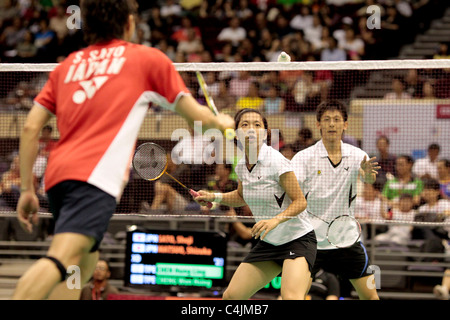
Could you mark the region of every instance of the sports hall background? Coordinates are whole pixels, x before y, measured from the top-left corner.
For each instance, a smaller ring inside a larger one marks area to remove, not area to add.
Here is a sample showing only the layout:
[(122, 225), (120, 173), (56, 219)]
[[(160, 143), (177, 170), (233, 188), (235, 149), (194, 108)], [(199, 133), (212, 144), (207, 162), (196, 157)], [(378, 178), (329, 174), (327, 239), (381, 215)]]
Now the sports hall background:
[[(352, 61), (419, 59), (450, 59), (448, 48), (450, 37), (450, 4), (444, 0), (392, 0), (376, 1), (366, 0), (260, 0), (170, 1), (140, 1), (138, 25), (134, 42), (162, 49), (174, 63), (231, 62), (275, 62), (281, 50), (289, 53), (293, 61)], [(411, 69), (329, 71), (325, 70), (310, 71), (236, 72), (218, 71), (205, 73), (209, 88), (220, 110), (232, 114), (241, 107), (255, 106), (266, 112), (272, 127), (279, 125), (281, 133), (278, 148), (288, 157), (320, 138), (314, 127), (314, 111), (318, 103), (325, 98), (337, 98), (349, 104), (351, 126), (345, 141), (367, 148), (362, 128), (365, 122), (362, 105), (354, 101), (382, 101), (380, 105), (389, 107), (389, 97), (407, 97), (412, 105), (419, 101), (439, 101), (443, 106), (450, 103), (450, 74), (448, 69)], [(59, 0), (0, 0), (0, 63), (57, 63), (70, 53), (84, 46), (81, 30), (67, 28), (66, 8), (80, 2)], [(123, 284), (125, 225), (132, 224), (155, 227), (200, 230), (219, 228), (229, 233), (227, 274), (229, 278), (249, 248), (246, 241), (238, 238), (229, 222), (216, 223), (207, 218), (188, 218), (190, 213), (199, 211), (176, 185), (172, 185), (187, 203), (185, 207), (175, 209), (178, 214), (187, 213), (184, 219), (166, 219), (160, 216), (173, 211), (164, 204), (156, 209), (152, 208), (155, 192), (154, 185), (132, 176), (117, 211), (121, 216), (113, 218), (102, 248), (102, 255), (109, 261), (112, 273), (111, 283), (129, 293)], [(380, 298), (436, 299), (432, 292), (433, 286), (441, 282), (444, 271), (450, 267), (448, 253), (422, 251), (422, 241), (416, 240), (396, 250), (386, 244), (369, 246), (372, 262), (380, 266), (383, 273)], [(0, 297), (9, 298), (19, 276), (36, 259), (45, 253), (51, 238), (51, 222), (47, 215), (42, 215), (40, 224), (33, 235), (23, 234), (14, 217), (15, 197), (2, 192), (0, 199)], [(36, 95), (45, 82), (48, 72), (3, 72), (0, 66), (0, 173), (3, 179), (12, 168), (17, 152), (21, 125)], [(182, 119), (153, 106), (148, 115), (137, 142), (154, 141), (169, 149), (176, 145), (169, 137), (175, 128), (188, 128)], [(184, 170), (176, 171), (180, 180), (197, 189), (218, 187), (218, 174), (216, 165), (193, 165)], [(381, 29), (368, 29), (366, 23), (368, 16), (366, 8), (375, 3), (381, 12)], [(195, 98), (205, 103), (193, 72), (180, 72)], [(427, 151), (423, 141), (415, 140), (416, 146), (408, 142), (407, 149), (414, 161), (425, 156)], [(57, 127), (51, 122), (50, 143), (43, 137), (44, 151), (49, 150), (58, 137)], [(440, 157), (448, 159), (450, 151), (449, 136), (443, 136), (440, 145)], [(378, 123), (372, 123), (373, 132), (367, 152), (376, 154), (375, 139)], [(36, 173), (39, 179), (43, 177), (47, 153), (43, 152)], [(356, 296), (342, 282), (341, 297), (351, 298)], [(405, 152), (394, 147), (389, 150), (395, 157)], [(137, 213), (159, 215), (151, 219), (134, 215)], [(46, 211), (45, 194), (41, 194), (42, 210)], [(376, 187), (381, 191), (386, 180), (380, 180)], [(270, 292), (263, 296), (276, 297), (276, 293)], [(329, 46), (336, 46), (339, 50), (329, 50)], [(414, 128), (420, 132), (420, 123)]]

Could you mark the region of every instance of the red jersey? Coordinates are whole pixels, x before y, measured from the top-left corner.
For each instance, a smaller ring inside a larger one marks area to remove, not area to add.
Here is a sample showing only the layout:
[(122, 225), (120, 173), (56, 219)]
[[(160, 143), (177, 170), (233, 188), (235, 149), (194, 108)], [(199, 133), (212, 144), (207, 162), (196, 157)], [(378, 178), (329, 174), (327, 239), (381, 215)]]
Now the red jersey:
[(178, 99), (183, 95), (190, 94), (179, 74), (168, 57), (157, 49), (131, 43), (121, 40), (114, 40), (106, 43), (93, 45), (73, 53), (50, 73), (47, 83), (34, 101), (56, 116), (60, 139), (50, 154), (45, 175), (46, 190), (65, 180), (85, 181), (119, 199), (128, 176), (130, 162), (139, 130), (148, 110), (150, 103), (155, 103), (166, 109), (174, 110)]

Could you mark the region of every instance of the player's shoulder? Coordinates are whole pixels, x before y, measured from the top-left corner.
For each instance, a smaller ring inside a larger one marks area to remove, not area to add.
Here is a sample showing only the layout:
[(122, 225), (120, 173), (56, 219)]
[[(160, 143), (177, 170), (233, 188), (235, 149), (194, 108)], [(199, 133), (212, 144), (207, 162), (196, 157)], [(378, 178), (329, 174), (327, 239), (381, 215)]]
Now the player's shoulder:
[(358, 158), (366, 156), (368, 156), (366, 152), (360, 148), (351, 144), (346, 143), (342, 143), (342, 146), (347, 154)]
[(130, 54), (132, 54), (136, 55), (141, 59), (154, 61), (165, 62), (171, 61), (166, 54), (161, 51), (160, 49), (139, 44), (129, 43)]

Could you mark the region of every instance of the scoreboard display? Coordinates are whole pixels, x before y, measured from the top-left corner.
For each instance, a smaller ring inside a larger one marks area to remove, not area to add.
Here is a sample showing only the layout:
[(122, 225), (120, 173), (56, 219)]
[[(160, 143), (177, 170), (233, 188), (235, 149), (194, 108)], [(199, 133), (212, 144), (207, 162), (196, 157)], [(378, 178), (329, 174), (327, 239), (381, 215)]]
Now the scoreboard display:
[(227, 242), (226, 236), (222, 233), (201, 231), (157, 230), (139, 228), (127, 232), (124, 281), (126, 286), (147, 288), (152, 291), (197, 290), (205, 290), (219, 288), (225, 286), (225, 277)]

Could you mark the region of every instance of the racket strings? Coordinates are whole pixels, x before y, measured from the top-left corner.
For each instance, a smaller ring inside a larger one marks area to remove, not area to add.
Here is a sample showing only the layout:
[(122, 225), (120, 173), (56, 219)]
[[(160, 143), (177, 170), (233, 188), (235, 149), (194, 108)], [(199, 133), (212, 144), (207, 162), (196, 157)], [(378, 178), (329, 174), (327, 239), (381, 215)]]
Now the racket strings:
[(167, 160), (166, 151), (159, 146), (155, 144), (150, 143), (139, 146), (135, 153), (133, 160), (133, 166), (138, 175), (145, 179), (149, 180), (153, 180), (159, 177), (164, 173), (167, 166)]

